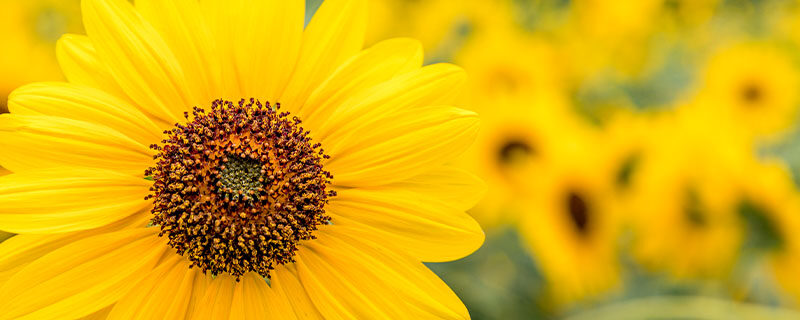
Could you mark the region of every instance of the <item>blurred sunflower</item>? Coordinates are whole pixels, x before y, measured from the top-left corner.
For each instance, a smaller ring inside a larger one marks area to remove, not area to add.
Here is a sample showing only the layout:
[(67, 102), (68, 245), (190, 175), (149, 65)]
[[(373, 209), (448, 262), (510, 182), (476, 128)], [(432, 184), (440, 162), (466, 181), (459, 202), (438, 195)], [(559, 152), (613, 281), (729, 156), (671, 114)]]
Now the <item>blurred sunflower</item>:
[(797, 67), (788, 54), (766, 43), (740, 43), (723, 49), (711, 57), (704, 72), (704, 82), (697, 99), (702, 100), (701, 107), (708, 108), (710, 113), (715, 113), (722, 117), (729, 117), (754, 134), (764, 136), (772, 136), (782, 132), (795, 123), (799, 100), (796, 88), (800, 85), (800, 78)]
[(739, 176), (740, 194), (741, 201), (731, 209), (739, 213), (746, 233), (746, 243), (747, 254), (763, 255), (766, 259), (767, 266), (774, 274), (775, 282), (781, 287), (794, 296), (793, 304), (800, 304), (800, 283), (796, 272), (800, 262), (800, 237), (796, 234), (800, 227), (800, 194), (789, 170), (781, 161), (771, 160), (764, 163), (753, 161), (747, 169)]
[(473, 32), (462, 48), (455, 54), (453, 61), (463, 67), (470, 74), (469, 89), (470, 99), (477, 104), (488, 103), (509, 99), (520, 100), (526, 96), (547, 95), (557, 95), (565, 90), (564, 68), (566, 67), (558, 55), (557, 49), (543, 38), (535, 37), (507, 21), (503, 23), (498, 23), (479, 31)]
[(730, 209), (731, 204), (739, 203), (734, 175), (743, 168), (742, 160), (749, 159), (749, 145), (738, 138), (733, 129), (725, 129), (722, 122), (717, 122), (718, 127), (710, 131), (707, 125), (713, 121), (710, 115), (704, 115), (687, 107), (680, 110), (677, 115), (670, 114), (661, 116), (651, 128), (650, 143), (640, 159), (632, 184), (634, 191), (632, 207), (637, 208), (630, 218), (637, 238), (632, 251), (643, 265), (657, 271), (665, 271), (677, 277), (713, 277), (726, 275), (735, 260), (742, 238), (737, 217)]
[(610, 168), (607, 157), (599, 146), (596, 135), (579, 135), (571, 130), (572, 134), (558, 136), (559, 146), (553, 151), (555, 160), (549, 162), (547, 167), (531, 168), (525, 176), (531, 185), (522, 217), (521, 229), (523, 236), (546, 280), (556, 306), (583, 300), (594, 298), (619, 284), (617, 241), (619, 229), (619, 217), (612, 204), (612, 183), (607, 174)]
[(79, 0), (62, 1), (56, 0), (36, 0), (26, 1), (0, 0), (0, 5), (3, 9), (0, 13), (0, 33), (4, 43), (0, 63), (0, 97), (0, 113), (7, 112), (6, 102), (8, 94), (14, 89), (20, 85), (34, 81), (60, 80), (62, 76), (55, 57), (54, 48), (57, 39), (62, 35), (69, 32), (73, 33), (82, 31), (80, 16)]
[[(21, 233), (0, 244), (0, 319), (76, 318), (91, 315), (113, 318), (177, 318), (241, 319), (286, 318), (469, 318), (466, 308), (447, 286), (420, 262), (458, 259), (480, 247), (484, 237), (479, 225), (464, 211), (480, 198), (482, 183), (467, 173), (443, 166), (471, 144), (477, 132), (477, 115), (448, 105), (466, 78), (462, 69), (445, 63), (423, 67), (420, 43), (407, 39), (388, 40), (362, 51), (367, 15), (366, 1), (326, 0), (304, 30), (304, 1), (136, 1), (136, 7), (122, 0), (84, 0), (81, 7), (88, 36), (70, 35), (59, 40), (59, 60), (69, 83), (36, 83), (16, 90), (10, 97), (11, 114), (0, 115), (0, 163), (15, 173), (0, 178), (0, 229)], [(275, 102), (262, 104), (251, 96)]]
[(472, 106), (481, 116), (481, 129), (476, 143), (457, 160), (456, 164), (467, 171), (474, 172), (490, 186), (486, 195), (471, 212), (486, 229), (507, 223), (516, 224), (519, 220), (520, 206), (525, 206), (525, 199), (530, 192), (531, 184), (527, 181), (531, 178), (525, 174), (535, 168), (547, 167), (550, 162), (558, 160), (555, 150), (562, 141), (562, 137), (574, 129), (582, 129), (566, 111), (566, 103), (562, 97), (546, 94), (530, 97), (513, 99), (509, 97), (490, 103), (477, 103)]
[(454, 52), (468, 35), (475, 31), (490, 28), (496, 24), (506, 24), (513, 18), (511, 2), (506, 0), (471, 0), (461, 1), (456, 4), (447, 0), (428, 0), (424, 1), (402, 0), (375, 0), (370, 2), (371, 11), (375, 14), (370, 21), (368, 30), (367, 45), (388, 37), (409, 37), (420, 40), (429, 59), (440, 61)]

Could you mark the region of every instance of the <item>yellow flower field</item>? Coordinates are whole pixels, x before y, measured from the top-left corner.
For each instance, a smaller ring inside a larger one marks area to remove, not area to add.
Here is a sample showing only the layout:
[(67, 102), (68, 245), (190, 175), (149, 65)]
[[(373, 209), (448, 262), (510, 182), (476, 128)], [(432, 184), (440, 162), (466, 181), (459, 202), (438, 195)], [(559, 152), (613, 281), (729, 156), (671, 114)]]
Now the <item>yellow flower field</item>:
[(800, 2), (793, 0), (197, 0), (0, 0), (0, 279), (0, 319), (800, 319)]

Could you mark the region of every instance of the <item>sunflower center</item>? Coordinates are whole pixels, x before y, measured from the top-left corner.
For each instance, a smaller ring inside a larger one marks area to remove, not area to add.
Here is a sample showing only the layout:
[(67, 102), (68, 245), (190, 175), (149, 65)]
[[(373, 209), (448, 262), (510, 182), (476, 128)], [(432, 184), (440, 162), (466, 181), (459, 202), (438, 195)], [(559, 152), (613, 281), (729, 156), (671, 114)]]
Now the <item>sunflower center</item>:
[(741, 93), (743, 100), (747, 103), (751, 105), (758, 103), (762, 99), (763, 93), (761, 89), (758, 85), (750, 83), (744, 86)]
[(165, 132), (167, 138), (159, 145), (150, 146), (157, 151), (156, 164), (144, 172), (154, 180), (148, 199), (153, 199), (152, 224), (161, 227), (160, 236), (166, 236), (170, 245), (204, 271), (213, 274), (228, 273), (238, 278), (251, 270), (267, 278), (274, 266), (294, 261), (294, 255), (300, 241), (312, 239), (319, 225), (331, 221), (323, 209), (329, 198), (336, 193), (327, 189), (333, 176), (322, 168), (322, 161), (327, 158), (318, 144), (314, 144), (296, 117), (290, 118), (288, 112), (279, 112), (280, 105), (272, 106), (251, 99), (237, 104), (221, 100), (214, 101), (209, 111), (195, 107), (191, 116), (184, 114), (188, 122)]
[(580, 235), (584, 235), (588, 234), (589, 220), (590, 210), (585, 198), (581, 193), (574, 191), (570, 191), (567, 195), (566, 204), (570, 220)]
[(499, 149), (497, 154), (498, 160), (502, 165), (510, 165), (518, 163), (534, 153), (535, 151), (532, 145), (521, 139), (511, 139), (502, 144)]

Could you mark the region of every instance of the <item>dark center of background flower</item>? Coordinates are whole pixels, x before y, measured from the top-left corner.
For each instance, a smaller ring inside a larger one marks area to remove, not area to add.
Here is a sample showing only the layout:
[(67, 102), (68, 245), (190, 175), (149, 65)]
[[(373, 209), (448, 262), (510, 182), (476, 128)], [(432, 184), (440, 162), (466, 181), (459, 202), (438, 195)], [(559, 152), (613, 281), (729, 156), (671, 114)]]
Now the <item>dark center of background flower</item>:
[(151, 147), (158, 151), (156, 164), (144, 173), (155, 181), (147, 198), (154, 200), (152, 224), (161, 227), (160, 236), (166, 236), (170, 245), (204, 271), (213, 274), (228, 273), (238, 278), (251, 270), (267, 278), (276, 265), (293, 262), (299, 241), (312, 239), (319, 225), (328, 223), (330, 219), (323, 207), (336, 192), (326, 190), (333, 176), (322, 168), (321, 161), (326, 158), (319, 144), (314, 144), (296, 117), (290, 119), (288, 112), (279, 112), (280, 105), (272, 106), (250, 99), (250, 101), (241, 100), (237, 105), (229, 101), (216, 100), (208, 111), (195, 107), (190, 121), (189, 113), (185, 114), (187, 122), (165, 132), (167, 139)]
[(498, 151), (498, 160), (501, 165), (511, 165), (519, 162), (525, 158), (535, 153), (533, 146), (526, 141), (519, 139), (511, 139), (502, 144)]
[(580, 235), (584, 235), (588, 234), (588, 229), (590, 221), (590, 210), (587, 202), (584, 196), (575, 190), (568, 192), (566, 201), (569, 218)]
[(756, 83), (751, 83), (744, 86), (741, 91), (742, 99), (749, 105), (754, 105), (762, 100), (763, 94), (762, 89)]

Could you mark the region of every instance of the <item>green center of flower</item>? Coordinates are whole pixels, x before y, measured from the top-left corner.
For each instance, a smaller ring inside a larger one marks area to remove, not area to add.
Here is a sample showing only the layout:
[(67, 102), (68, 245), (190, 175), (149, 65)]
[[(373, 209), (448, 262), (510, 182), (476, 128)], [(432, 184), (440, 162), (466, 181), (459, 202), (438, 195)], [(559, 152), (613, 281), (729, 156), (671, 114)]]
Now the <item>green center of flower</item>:
[(290, 118), (288, 112), (279, 112), (280, 105), (272, 106), (250, 99), (240, 101), (237, 105), (229, 101), (216, 100), (208, 112), (196, 107), (191, 116), (186, 114), (187, 123), (177, 125), (165, 133), (168, 137), (160, 144), (151, 147), (158, 151), (156, 164), (144, 173), (154, 179), (148, 199), (153, 199), (153, 224), (161, 228), (160, 236), (166, 236), (170, 245), (204, 271), (213, 274), (228, 273), (238, 278), (251, 270), (267, 278), (276, 265), (293, 262), (299, 241), (313, 239), (317, 226), (330, 222), (323, 207), (335, 193), (326, 189), (333, 176), (322, 168), (322, 161), (327, 158), (318, 144), (314, 144), (296, 117)]

